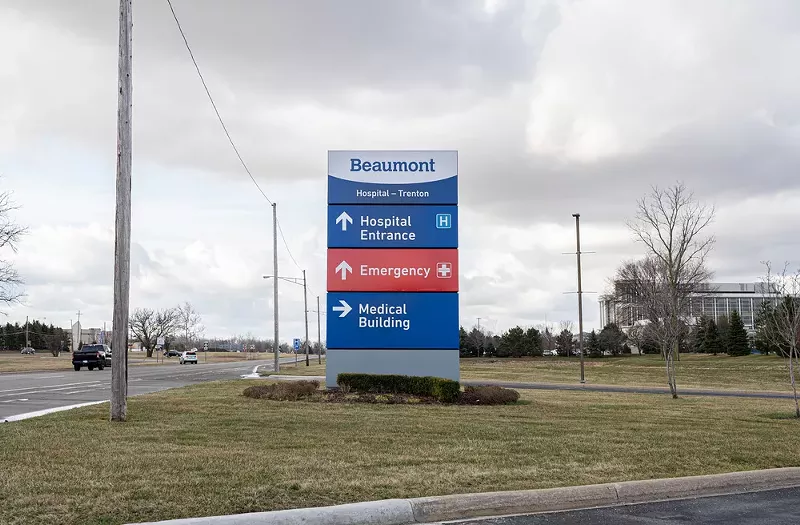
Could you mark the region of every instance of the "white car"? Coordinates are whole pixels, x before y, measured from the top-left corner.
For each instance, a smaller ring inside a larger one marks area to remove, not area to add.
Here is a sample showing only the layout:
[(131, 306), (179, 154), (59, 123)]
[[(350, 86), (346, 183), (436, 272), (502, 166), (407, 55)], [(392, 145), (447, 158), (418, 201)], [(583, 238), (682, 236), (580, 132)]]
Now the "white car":
[(179, 360), (180, 364), (185, 364), (190, 363), (197, 364), (198, 363), (196, 352), (192, 351), (186, 351), (181, 353)]

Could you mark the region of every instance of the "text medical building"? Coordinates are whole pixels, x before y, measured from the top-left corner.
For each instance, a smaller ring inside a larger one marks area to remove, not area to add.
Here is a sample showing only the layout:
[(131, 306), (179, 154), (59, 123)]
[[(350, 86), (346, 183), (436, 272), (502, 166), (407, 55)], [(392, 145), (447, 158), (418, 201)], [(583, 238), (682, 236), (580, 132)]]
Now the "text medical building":
[[(734, 310), (738, 311), (748, 331), (754, 331), (754, 323), (762, 303), (769, 300), (769, 295), (765, 293), (766, 287), (761, 283), (709, 283), (691, 297), (689, 316), (695, 319), (705, 316), (718, 322), (721, 317), (729, 317)], [(603, 295), (599, 299), (601, 327), (613, 322), (625, 331), (639, 321), (645, 320), (645, 316), (639, 307), (635, 306), (635, 301), (621, 303), (611, 295)]]

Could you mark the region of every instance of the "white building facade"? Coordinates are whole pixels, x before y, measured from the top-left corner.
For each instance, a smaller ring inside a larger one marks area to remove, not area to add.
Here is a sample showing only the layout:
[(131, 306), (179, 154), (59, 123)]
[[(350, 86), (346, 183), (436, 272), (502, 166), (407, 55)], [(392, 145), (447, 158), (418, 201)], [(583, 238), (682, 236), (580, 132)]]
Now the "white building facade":
[[(734, 310), (739, 313), (747, 330), (751, 332), (755, 329), (754, 324), (760, 310), (762, 303), (770, 300), (763, 283), (710, 283), (691, 297), (689, 316), (695, 319), (706, 317), (718, 322), (721, 317), (729, 317)], [(616, 302), (612, 296), (604, 295), (599, 298), (600, 316), (601, 326), (611, 323), (615, 323), (625, 331), (638, 321), (644, 320), (644, 314), (637, 307), (629, 304), (622, 305)]]

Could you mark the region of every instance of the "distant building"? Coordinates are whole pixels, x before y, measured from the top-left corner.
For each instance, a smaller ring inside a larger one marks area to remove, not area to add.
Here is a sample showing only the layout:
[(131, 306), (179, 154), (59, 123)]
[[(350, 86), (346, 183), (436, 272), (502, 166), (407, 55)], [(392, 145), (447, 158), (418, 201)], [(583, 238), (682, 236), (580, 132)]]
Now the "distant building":
[[(765, 285), (761, 283), (709, 283), (692, 295), (690, 302), (688, 316), (694, 320), (704, 316), (718, 322), (721, 317), (729, 317), (734, 310), (738, 311), (741, 316), (747, 330), (751, 332), (755, 329), (754, 324), (762, 303), (769, 300)], [(613, 295), (603, 295), (599, 299), (601, 327), (611, 323), (615, 323), (626, 331), (639, 321), (645, 320), (644, 314), (640, 307), (635, 306), (635, 300), (622, 302), (617, 301)]]
[(82, 328), (79, 322), (75, 322), (72, 327), (72, 343), (75, 348), (81, 344), (91, 344), (95, 343), (102, 344), (110, 344), (112, 336), (112, 331), (99, 328)]

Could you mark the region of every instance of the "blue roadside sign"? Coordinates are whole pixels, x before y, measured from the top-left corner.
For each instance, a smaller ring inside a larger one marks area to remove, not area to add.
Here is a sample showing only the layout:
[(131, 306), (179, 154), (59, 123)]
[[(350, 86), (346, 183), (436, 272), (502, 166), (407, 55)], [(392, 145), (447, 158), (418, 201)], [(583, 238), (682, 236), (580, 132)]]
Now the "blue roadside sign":
[(300, 348), (301, 342), (299, 338), (295, 338), (293, 341), (293, 346), (295, 351), (299, 350)]
[(330, 205), (328, 209), (328, 248), (458, 248), (458, 206), (402, 206)]
[(380, 205), (397, 204), (456, 205), (458, 201), (458, 164), (457, 151), (328, 151), (328, 204), (365, 204)]
[(459, 306), (457, 293), (421, 293), (329, 292), (327, 302), (328, 306), (327, 323), (327, 343), (329, 349), (452, 349), (457, 350), (459, 346)]

